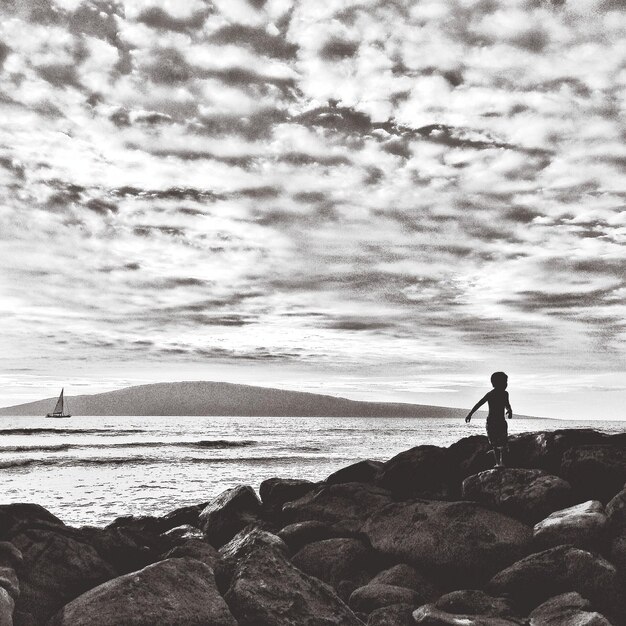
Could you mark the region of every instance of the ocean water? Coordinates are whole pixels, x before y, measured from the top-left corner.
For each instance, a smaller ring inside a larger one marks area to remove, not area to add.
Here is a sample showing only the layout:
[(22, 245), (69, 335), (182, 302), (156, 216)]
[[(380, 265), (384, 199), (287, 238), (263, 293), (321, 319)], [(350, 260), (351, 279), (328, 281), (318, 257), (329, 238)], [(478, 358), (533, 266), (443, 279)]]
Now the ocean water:
[[(459, 419), (423, 418), (312, 418), (224, 417), (77, 417), (59, 420), (28, 417), (0, 418), (0, 468), (3, 489), (0, 503), (30, 502), (39, 503), (70, 525), (105, 525), (120, 515), (163, 514), (178, 507), (207, 501), (227, 488), (240, 484), (249, 484), (256, 488), (265, 479), (273, 476), (319, 480), (345, 465), (364, 459), (386, 460), (412, 446), (426, 444), (446, 446), (467, 435), (484, 433), (484, 420), (476, 416), (469, 426)], [(607, 432), (626, 432), (626, 422), (592, 422), (515, 418), (509, 422), (509, 433), (576, 427), (590, 427)]]

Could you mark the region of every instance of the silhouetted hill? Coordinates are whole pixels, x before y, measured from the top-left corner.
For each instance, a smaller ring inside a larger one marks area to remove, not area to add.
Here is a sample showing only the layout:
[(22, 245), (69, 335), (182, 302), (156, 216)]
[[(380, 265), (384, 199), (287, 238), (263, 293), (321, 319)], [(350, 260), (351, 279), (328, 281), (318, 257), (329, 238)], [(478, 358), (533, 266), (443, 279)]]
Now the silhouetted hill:
[[(201, 416), (220, 415), (245, 416), (322, 416), (353, 417), (357, 416), (462, 417), (468, 412), (463, 409), (414, 404), (353, 401), (343, 398), (324, 395), (228, 383), (205, 381), (165, 383), (128, 387), (120, 390), (92, 395), (66, 396), (72, 415), (197, 415)], [(4, 408), (0, 408), (0, 415), (30, 415), (41, 416), (52, 410), (57, 397)]]

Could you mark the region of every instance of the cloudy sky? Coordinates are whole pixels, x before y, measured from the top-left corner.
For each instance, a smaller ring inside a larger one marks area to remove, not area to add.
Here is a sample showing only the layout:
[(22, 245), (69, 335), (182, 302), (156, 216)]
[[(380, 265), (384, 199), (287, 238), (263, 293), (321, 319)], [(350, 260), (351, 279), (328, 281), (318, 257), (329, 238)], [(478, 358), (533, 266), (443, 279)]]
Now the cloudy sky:
[(224, 380), (375, 399), (470, 407), (489, 387), (488, 376), (495, 369), (509, 372), (513, 410), (536, 415), (605, 418), (626, 417), (625, 197), (626, 7), (623, 0), (315, 0), (3, 0), (0, 7), (0, 388), (2, 406), (56, 394), (63, 383), (71, 394), (95, 392), (137, 383), (190, 379)]

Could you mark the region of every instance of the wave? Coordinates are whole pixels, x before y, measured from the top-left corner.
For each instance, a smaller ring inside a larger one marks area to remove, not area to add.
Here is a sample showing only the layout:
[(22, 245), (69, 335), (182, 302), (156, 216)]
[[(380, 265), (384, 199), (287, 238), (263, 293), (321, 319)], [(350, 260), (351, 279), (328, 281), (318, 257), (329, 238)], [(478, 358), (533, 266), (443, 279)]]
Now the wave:
[(189, 464), (231, 464), (235, 463), (243, 465), (250, 464), (263, 464), (277, 461), (303, 464), (310, 462), (318, 463), (324, 460), (331, 460), (339, 462), (346, 462), (350, 459), (323, 456), (313, 457), (305, 457), (293, 456), (265, 456), (235, 458), (186, 457), (175, 459), (164, 457), (129, 456), (123, 457), (61, 458), (57, 457), (22, 459), (6, 461), (0, 461), (0, 470), (20, 469), (34, 467), (77, 467), (100, 466), (159, 465), (166, 464), (174, 465)]
[(110, 443), (95, 443), (55, 444), (8, 446), (0, 447), (0, 453), (39, 452), (52, 452), (85, 449), (144, 448), (175, 447), (209, 449), (223, 449), (256, 446), (258, 441), (248, 440), (200, 440), (198, 441), (145, 441)]
[(144, 433), (149, 431), (141, 429), (111, 429), (93, 428), (89, 429), (55, 428), (49, 428), (44, 427), (40, 428), (18, 428), (0, 429), (0, 435), (26, 435), (49, 434), (95, 434), (110, 435)]

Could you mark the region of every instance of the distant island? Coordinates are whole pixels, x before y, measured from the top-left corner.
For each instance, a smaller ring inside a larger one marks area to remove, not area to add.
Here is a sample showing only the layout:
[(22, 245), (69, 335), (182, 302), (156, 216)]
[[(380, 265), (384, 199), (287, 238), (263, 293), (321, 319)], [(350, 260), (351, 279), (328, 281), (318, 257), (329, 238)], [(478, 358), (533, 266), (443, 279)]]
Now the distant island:
[[(339, 397), (246, 385), (217, 382), (196, 381), (186, 382), (161, 383), (129, 387), (114, 391), (90, 395), (69, 396), (67, 399), (73, 415), (132, 416), (186, 415), (193, 416), (290, 416), (357, 417), (440, 417), (463, 418), (467, 413), (466, 409), (416, 404), (355, 401)], [(17, 415), (42, 416), (49, 412), (56, 401), (56, 396), (41, 400), (0, 409), (0, 416)]]

